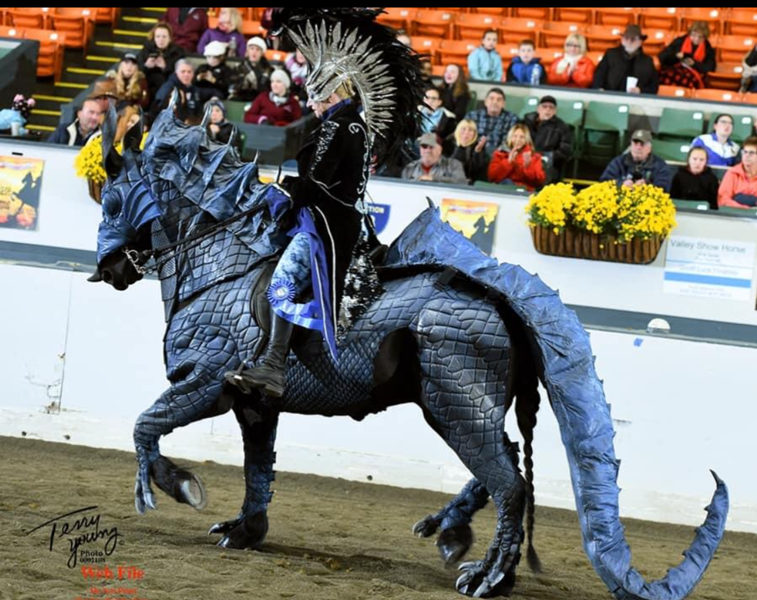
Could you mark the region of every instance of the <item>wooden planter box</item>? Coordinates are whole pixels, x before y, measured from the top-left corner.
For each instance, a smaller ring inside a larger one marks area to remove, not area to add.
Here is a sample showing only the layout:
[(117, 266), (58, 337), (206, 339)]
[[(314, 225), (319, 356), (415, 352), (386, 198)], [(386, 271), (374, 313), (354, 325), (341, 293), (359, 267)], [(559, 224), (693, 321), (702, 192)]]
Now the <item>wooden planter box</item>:
[(615, 236), (603, 236), (585, 231), (567, 228), (561, 234), (555, 234), (553, 230), (545, 227), (538, 226), (530, 228), (535, 249), (540, 253), (550, 255), (593, 260), (639, 264), (648, 264), (654, 261), (665, 239), (658, 236), (645, 240), (635, 239), (625, 243), (617, 243)]

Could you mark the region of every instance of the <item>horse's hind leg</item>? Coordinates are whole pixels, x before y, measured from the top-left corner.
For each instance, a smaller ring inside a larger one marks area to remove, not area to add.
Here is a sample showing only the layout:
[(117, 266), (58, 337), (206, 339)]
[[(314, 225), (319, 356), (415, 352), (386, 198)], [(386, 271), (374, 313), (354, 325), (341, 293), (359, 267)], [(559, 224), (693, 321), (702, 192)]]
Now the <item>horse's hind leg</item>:
[(464, 594), (480, 597), (509, 592), (514, 582), (514, 571), (520, 557), (525, 486), (510, 455), (510, 444), (504, 431), (506, 400), (510, 391), (507, 387), (511, 356), (510, 338), (497, 312), (485, 302), (465, 304), (448, 300), (426, 308), (419, 318), (417, 327), (423, 392), (422, 404), (426, 418), (492, 496), (497, 508), (498, 522), (493, 541), (484, 560), (462, 565), (463, 573), (458, 580), (457, 589)]
[(275, 477), (273, 466), (275, 459), (275, 439), (279, 414), (262, 408), (260, 412), (235, 402), (234, 411), (242, 431), (244, 448), (245, 498), (239, 515), (234, 519), (213, 525), (208, 533), (221, 533), (225, 535), (217, 545), (229, 548), (258, 548), (263, 541), (268, 530), (267, 507), (272, 497), (270, 487)]
[[(164, 475), (165, 459), (160, 455), (159, 439), (175, 429), (202, 419), (222, 414), (231, 407), (231, 398), (222, 395), (223, 373), (239, 364), (234, 347), (225, 331), (215, 326), (184, 322), (172, 323), (166, 344), (166, 351), (169, 358), (168, 377), (172, 384), (153, 405), (140, 415), (135, 425), (134, 436), (138, 467), (135, 490), (135, 507), (141, 515), (148, 509), (156, 508), (154, 493), (150, 484), (150, 478)], [(204, 492), (195, 477), (196, 484), (190, 484), (186, 490), (189, 494), (187, 502), (204, 504)], [(174, 486), (169, 483), (159, 487), (173, 496)], [(178, 475), (171, 471), (169, 462), (168, 475)]]

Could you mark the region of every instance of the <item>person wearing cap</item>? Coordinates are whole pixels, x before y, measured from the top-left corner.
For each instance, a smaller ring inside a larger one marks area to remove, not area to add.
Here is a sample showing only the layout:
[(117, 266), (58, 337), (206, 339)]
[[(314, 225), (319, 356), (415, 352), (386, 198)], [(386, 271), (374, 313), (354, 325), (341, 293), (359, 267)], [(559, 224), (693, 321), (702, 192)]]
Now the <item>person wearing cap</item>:
[(566, 123), (557, 116), (557, 101), (552, 95), (546, 95), (541, 98), (536, 111), (525, 115), (523, 121), (529, 129), (535, 150), (543, 155), (551, 156), (551, 164), (548, 170), (548, 181), (552, 182), (558, 180), (562, 169), (567, 160), (573, 155), (573, 131)]
[(757, 137), (751, 135), (743, 142), (742, 157), (742, 162), (728, 170), (721, 181), (718, 193), (718, 206), (732, 208), (757, 208)]
[(586, 55), (587, 49), (586, 37), (578, 33), (572, 33), (566, 37), (563, 56), (552, 63), (547, 76), (547, 83), (550, 85), (577, 88), (589, 88), (592, 84), (596, 68), (593, 61)]
[(256, 36), (247, 40), (245, 59), (233, 70), (229, 98), (240, 101), (253, 101), (260, 93), (268, 90), (270, 74), (274, 71), (265, 55), (267, 47), (265, 41), (262, 37)]
[(652, 153), (652, 135), (650, 131), (641, 129), (635, 131), (631, 137), (631, 145), (627, 151), (610, 162), (600, 177), (600, 181), (614, 180), (623, 186), (631, 186), (639, 184), (650, 184), (661, 188), (667, 192), (670, 191), (673, 174), (665, 161)]
[(53, 144), (58, 144), (70, 146), (84, 146), (90, 138), (98, 132), (102, 121), (103, 112), (98, 101), (94, 99), (86, 99), (76, 113), (76, 118), (73, 122), (69, 123), (60, 124), (52, 134), (48, 137), (47, 142)]
[(186, 123), (195, 124), (202, 119), (204, 103), (213, 96), (213, 88), (199, 88), (193, 84), (195, 70), (193, 64), (186, 59), (180, 59), (176, 64), (174, 73), (158, 91), (151, 107), (148, 118), (149, 123), (153, 122), (160, 111), (167, 107), (175, 89), (178, 93), (178, 99), (174, 107), (177, 118)]
[(659, 86), (658, 75), (651, 57), (644, 53), (642, 45), (647, 36), (643, 35), (638, 25), (628, 25), (622, 35), (620, 45), (607, 51), (596, 69), (592, 86), (596, 89), (633, 93), (657, 94)]
[(708, 157), (708, 162), (709, 166), (726, 167), (734, 166), (739, 161), (740, 153), (740, 146), (730, 138), (734, 123), (732, 114), (719, 114), (714, 119), (713, 131), (699, 136), (693, 140), (692, 147), (701, 147), (706, 150)]
[(709, 25), (703, 21), (695, 21), (690, 27), (688, 33), (675, 39), (659, 53), (658, 57), (661, 65), (659, 78), (661, 84), (697, 89), (706, 87), (706, 77), (708, 73), (715, 70), (716, 66), (715, 51), (708, 39), (710, 32)]
[(286, 126), (302, 117), (302, 110), (299, 102), (290, 91), (291, 81), (287, 72), (281, 69), (277, 69), (271, 74), (270, 81), (271, 92), (258, 94), (249, 110), (245, 112), (244, 119), (246, 123), (265, 125)]
[(152, 28), (148, 35), (144, 46), (137, 55), (138, 65), (147, 78), (148, 96), (152, 100), (160, 88), (174, 72), (176, 62), (185, 56), (185, 50), (173, 42), (173, 34), (170, 26), (165, 23), (159, 23)]
[(173, 7), (167, 9), (166, 13), (161, 17), (160, 22), (170, 25), (173, 35), (173, 41), (188, 53), (192, 54), (197, 51), (197, 45), (202, 35), (208, 28), (208, 22), (207, 9), (203, 7)]
[(241, 33), (243, 20), (238, 8), (220, 8), (217, 26), (204, 31), (197, 45), (197, 53), (204, 55), (205, 49), (207, 45), (213, 42), (220, 42), (226, 44), (229, 57), (237, 57), (242, 58), (245, 54), (246, 48), (244, 35)]
[(540, 153), (534, 151), (529, 129), (524, 123), (518, 123), (509, 130), (506, 144), (496, 151), (492, 157), (488, 170), (489, 181), (493, 183), (522, 186), (530, 190), (542, 187), (546, 181), (546, 174), (543, 167), (542, 157)]
[(233, 71), (225, 62), (226, 58), (227, 46), (225, 43), (215, 41), (210, 43), (205, 47), (204, 52), (206, 63), (199, 66), (196, 71), (194, 82), (199, 89), (209, 91), (211, 96), (215, 96), (223, 99), (227, 98), (233, 75)]
[(505, 110), (506, 98), (504, 91), (500, 88), (496, 87), (489, 90), (484, 101), (484, 108), (473, 110), (465, 116), (476, 123), (479, 135), (486, 140), (486, 147), (487, 153), (492, 154), (504, 141), (510, 129), (518, 120), (518, 116), (510, 111)]
[(139, 106), (144, 109), (149, 108), (150, 99), (148, 95), (148, 88), (146, 76), (139, 70), (137, 56), (131, 52), (126, 52), (122, 58), (116, 70), (111, 70), (106, 73), (105, 77), (113, 81), (115, 94), (118, 100), (117, 107), (117, 111), (127, 105)]
[(410, 163), (403, 169), (401, 179), (416, 181), (428, 181), (440, 183), (468, 184), (468, 182), (463, 165), (459, 160), (442, 156), (442, 143), (436, 133), (423, 133), (418, 139), (421, 158)]

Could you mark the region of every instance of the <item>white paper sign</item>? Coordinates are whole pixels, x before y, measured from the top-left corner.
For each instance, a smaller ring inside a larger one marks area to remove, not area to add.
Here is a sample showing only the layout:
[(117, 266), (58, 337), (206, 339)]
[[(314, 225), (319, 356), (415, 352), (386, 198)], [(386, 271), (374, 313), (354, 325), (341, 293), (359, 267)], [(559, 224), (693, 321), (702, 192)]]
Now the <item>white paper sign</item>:
[(664, 293), (742, 301), (750, 301), (755, 259), (755, 244), (735, 241), (679, 236), (672, 236), (668, 242), (664, 280)]

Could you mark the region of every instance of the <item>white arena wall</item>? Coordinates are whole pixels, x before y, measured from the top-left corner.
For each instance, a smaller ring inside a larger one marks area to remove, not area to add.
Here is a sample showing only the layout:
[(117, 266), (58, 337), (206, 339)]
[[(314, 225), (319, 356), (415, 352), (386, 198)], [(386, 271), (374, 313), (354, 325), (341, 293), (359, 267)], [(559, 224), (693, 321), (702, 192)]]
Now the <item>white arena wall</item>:
[[(714, 298), (670, 292), (664, 281), (669, 243), (651, 266), (635, 266), (550, 257), (535, 253), (526, 224), (525, 197), (497, 195), (482, 190), (417, 185), (377, 179), (368, 185), (372, 201), (391, 206), (389, 222), (381, 237), (388, 242), (427, 205), (426, 195), (438, 205), (446, 198), (496, 202), (499, 206), (494, 254), (501, 260), (516, 263), (538, 274), (577, 310), (590, 334), (616, 426), (616, 452), (620, 459), (621, 515), (694, 525), (701, 522), (714, 485), (708, 469), (714, 469), (730, 486), (732, 506), (728, 529), (757, 532), (757, 488), (752, 461), (756, 454), (757, 326), (754, 255), (748, 299)], [(104, 285), (88, 284), (100, 210), (88, 197), (85, 183), (73, 174), (71, 149), (2, 141), (0, 156), (22, 155), (46, 160), (37, 231), (0, 229), (0, 312), (4, 317), (0, 335), (0, 434), (131, 451), (133, 421), (166, 388), (161, 343), (165, 327), (158, 282), (146, 279), (122, 294)], [(454, 455), (430, 429), (415, 406), (400, 406), (357, 423), (348, 419), (283, 415), (279, 426), (276, 468), (393, 485), (456, 492), (470, 476)], [(161, 442), (167, 456), (242, 465), (241, 439), (233, 416), (227, 415), (178, 430)], [(537, 503), (572, 509), (573, 501), (567, 465), (554, 418), (544, 395), (534, 442)], [(753, 245), (757, 242), (757, 220), (679, 212), (675, 236)], [(669, 321), (671, 333), (646, 332), (646, 323), (655, 316)]]

